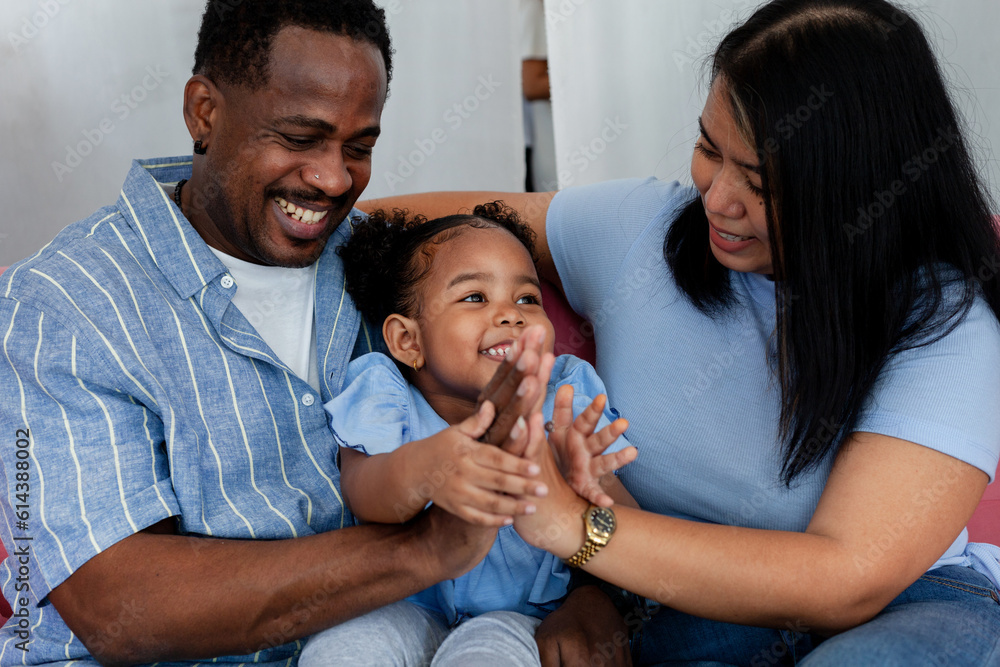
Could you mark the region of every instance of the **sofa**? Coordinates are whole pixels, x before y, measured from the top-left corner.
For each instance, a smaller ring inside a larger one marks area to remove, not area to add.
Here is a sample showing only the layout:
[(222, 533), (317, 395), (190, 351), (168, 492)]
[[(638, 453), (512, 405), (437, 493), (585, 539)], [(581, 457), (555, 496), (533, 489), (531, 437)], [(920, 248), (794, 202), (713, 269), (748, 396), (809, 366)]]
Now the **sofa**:
[[(588, 327), (584, 327), (584, 321), (570, 309), (562, 295), (551, 284), (543, 283), (543, 299), (548, 314), (553, 323), (555, 331), (555, 350), (557, 354), (573, 354), (594, 363), (595, 348), (592, 336), (588, 336)], [(1000, 483), (988, 485), (982, 500), (968, 525), (970, 540), (980, 542), (987, 542), (1000, 545)], [(5, 621), (12, 613), (6, 601), (0, 596), (0, 617)], [(0, 559), (5, 558), (6, 553), (0, 544)], [(0, 266), (0, 274), (6, 268)]]

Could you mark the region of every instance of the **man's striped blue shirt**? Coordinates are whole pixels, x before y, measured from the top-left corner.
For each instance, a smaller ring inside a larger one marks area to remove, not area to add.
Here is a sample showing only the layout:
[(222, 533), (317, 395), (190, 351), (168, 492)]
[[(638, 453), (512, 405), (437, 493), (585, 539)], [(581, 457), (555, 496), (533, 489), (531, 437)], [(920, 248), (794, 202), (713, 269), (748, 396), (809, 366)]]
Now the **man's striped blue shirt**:
[[(280, 361), (231, 301), (238, 286), (161, 187), (190, 176), (191, 159), (181, 157), (134, 162), (116, 204), (66, 228), (47, 247), (0, 275), (0, 459), (3, 469), (0, 534), (8, 551), (30, 550), (28, 588), (19, 590), (19, 564), (13, 556), (0, 565), (1, 588), (15, 611), (29, 609), (26, 624), (15, 616), (0, 632), (0, 664), (31, 664), (89, 658), (85, 648), (61, 620), (45, 596), (84, 563), (117, 542), (167, 517), (175, 516), (183, 533), (229, 538), (287, 539), (340, 528), (353, 523), (341, 497), (335, 460), (336, 446), (322, 405), (339, 393), (349, 360), (375, 343), (346, 291), (342, 265), (335, 249), (351, 234), (348, 221), (341, 223), (317, 263), (316, 328), (321, 395)], [(295, 642), (232, 660), (263, 663), (293, 660), (299, 645)], [(30, 653), (15, 648), (23, 625), (30, 629)], [(16, 434), (30, 435), (18, 448)]]

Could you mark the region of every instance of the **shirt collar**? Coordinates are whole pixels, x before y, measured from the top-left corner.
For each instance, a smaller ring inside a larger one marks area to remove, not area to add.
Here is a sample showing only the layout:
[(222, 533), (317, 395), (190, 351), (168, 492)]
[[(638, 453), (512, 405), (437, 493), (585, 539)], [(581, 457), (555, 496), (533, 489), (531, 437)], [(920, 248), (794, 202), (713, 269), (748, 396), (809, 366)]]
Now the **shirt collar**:
[[(165, 184), (169, 188), (182, 179), (190, 178), (192, 171), (192, 156), (134, 160), (117, 202), (118, 209), (142, 240), (151, 257), (182, 298), (187, 299), (227, 273), (227, 268), (216, 256), (159, 184)], [(340, 264), (335, 258), (336, 247), (343, 244), (351, 235), (350, 218), (364, 215), (355, 208), (330, 238), (320, 258), (319, 277), (337, 279), (329, 271), (337, 274)]]
[(227, 271), (226, 267), (209, 249), (205, 242), (162, 188), (161, 183), (171, 186), (180, 180), (191, 176), (192, 160), (189, 156), (134, 161), (126, 179), (117, 203), (119, 210), (142, 240), (151, 257), (182, 298), (187, 299)]

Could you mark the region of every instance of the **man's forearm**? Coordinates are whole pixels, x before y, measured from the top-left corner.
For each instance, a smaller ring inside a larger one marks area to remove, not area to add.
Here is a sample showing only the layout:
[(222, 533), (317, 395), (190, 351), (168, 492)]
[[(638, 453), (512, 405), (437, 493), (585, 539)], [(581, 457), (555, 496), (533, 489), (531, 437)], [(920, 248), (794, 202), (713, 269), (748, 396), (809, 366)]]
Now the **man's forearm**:
[[(431, 524), (449, 519), (439, 516), (424, 516), (405, 526), (364, 525), (296, 539), (277, 541), (250, 541), (188, 537), (141, 532), (122, 541), (82, 566), (67, 580), (49, 595), (60, 614), (98, 660), (106, 664), (127, 664), (251, 653), (298, 639), (416, 592), (442, 579), (457, 576), (480, 559), (469, 555), (478, 551), (475, 532), (461, 536), (458, 544), (442, 549), (432, 535), (443, 533)], [(107, 629), (120, 622), (124, 604), (128, 612), (127, 629), (112, 636)], [(493, 535), (485, 534), (486, 550)]]

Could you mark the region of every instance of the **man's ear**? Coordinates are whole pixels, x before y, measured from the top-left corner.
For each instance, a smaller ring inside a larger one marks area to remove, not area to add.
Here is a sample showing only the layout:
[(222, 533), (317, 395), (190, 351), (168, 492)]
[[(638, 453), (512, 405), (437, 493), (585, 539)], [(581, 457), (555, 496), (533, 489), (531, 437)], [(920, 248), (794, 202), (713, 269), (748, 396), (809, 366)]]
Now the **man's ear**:
[(425, 363), (421, 348), (420, 333), (419, 326), (415, 320), (398, 314), (392, 314), (387, 317), (383, 324), (383, 337), (392, 356), (401, 363), (418, 371)]
[(220, 110), (224, 104), (224, 98), (218, 87), (209, 79), (202, 75), (195, 75), (188, 80), (184, 92), (184, 106), (183, 110), (185, 122), (193, 141), (201, 141), (206, 150), (211, 143), (211, 134), (217, 123)]

